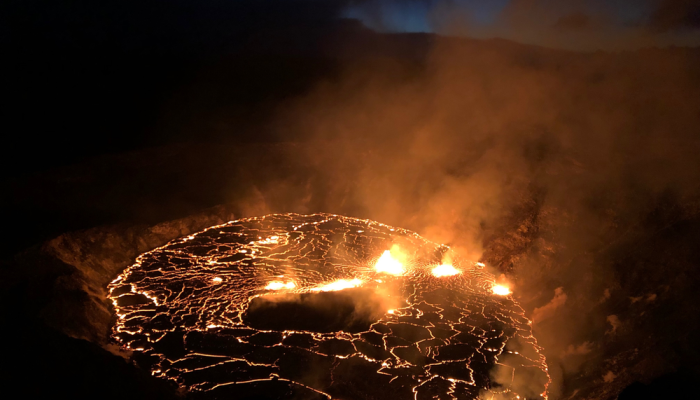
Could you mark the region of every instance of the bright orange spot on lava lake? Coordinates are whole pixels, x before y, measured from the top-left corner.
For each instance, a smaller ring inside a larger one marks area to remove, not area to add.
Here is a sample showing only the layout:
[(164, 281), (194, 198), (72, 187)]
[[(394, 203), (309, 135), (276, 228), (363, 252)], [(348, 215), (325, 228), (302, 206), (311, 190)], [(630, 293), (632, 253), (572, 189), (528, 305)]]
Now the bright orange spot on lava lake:
[(451, 265), (442, 264), (432, 269), (432, 274), (436, 277), (452, 276), (461, 273), (461, 271), (455, 268)]
[(511, 294), (511, 293), (510, 289), (506, 286), (500, 285), (495, 285), (492, 287), (492, 291), (494, 294), (503, 296)]
[(323, 286), (311, 289), (311, 290), (316, 291), (325, 291), (323, 292), (332, 291), (336, 291), (355, 287), (360, 286), (363, 282), (359, 279), (345, 280), (347, 279), (340, 279)]
[(382, 255), (377, 261), (375, 265), (375, 268), (377, 272), (385, 273), (393, 275), (402, 275), (404, 272), (404, 267), (402, 263), (393, 256), (391, 250), (386, 250)]
[(292, 282), (285, 283), (280, 281), (271, 281), (265, 288), (265, 289), (270, 290), (291, 289), (295, 288), (295, 284)]

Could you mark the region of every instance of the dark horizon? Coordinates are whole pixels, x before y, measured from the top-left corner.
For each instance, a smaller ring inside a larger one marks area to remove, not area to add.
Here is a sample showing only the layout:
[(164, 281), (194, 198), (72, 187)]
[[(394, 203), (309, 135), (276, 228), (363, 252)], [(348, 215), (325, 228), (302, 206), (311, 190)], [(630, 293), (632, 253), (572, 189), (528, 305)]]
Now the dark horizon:
[[(3, 131), (15, 133), (17, 152), (11, 160), (4, 158), (3, 169), (13, 175), (71, 163), (94, 154), (112, 153), (181, 140), (235, 136), (232, 130), (193, 132), (211, 119), (207, 109), (234, 106), (240, 124), (258, 126), (273, 115), (266, 113), (285, 99), (299, 95), (343, 66), (343, 58), (358, 56), (351, 48), (374, 43), (371, 27), (382, 28), (381, 19), (429, 18), (442, 6), (440, 1), (326, 1), (310, 0), (288, 1), (198, 2), (196, 6), (187, 2), (101, 2), (98, 6), (86, 1), (60, 4), (36, 0), (29, 2), (8, 2), (3, 5), (1, 41), (6, 58), (3, 86)], [(610, 11), (596, 3), (582, 8), (581, 15), (599, 8), (599, 14), (609, 13), (635, 16), (634, 26), (643, 25), (648, 37), (676, 32), (700, 35), (699, 10), (681, 1), (649, 1), (642, 16), (634, 14), (632, 2), (622, 2)], [(437, 28), (425, 34), (487, 39), (494, 38), (555, 48), (546, 42), (527, 39), (531, 23), (520, 25), (510, 19), (505, 30), (486, 35), (449, 28), (456, 23), (433, 21)], [(503, 20), (524, 1), (489, 5), (478, 2), (454, 2), (452, 14), (467, 10), (483, 23)], [(660, 44), (650, 40), (627, 49), (694, 46), (685, 40), (672, 38)], [(576, 8), (562, 5), (543, 15), (543, 26)], [(282, 141), (291, 139), (259, 130), (260, 141)], [(235, 93), (223, 93), (214, 86), (199, 91), (191, 85), (215, 85), (235, 88)], [(547, 1), (541, 0), (530, 5), (529, 13), (541, 12)], [(243, 78), (257, 73), (277, 81), (262, 82)], [(319, 58), (320, 65), (296, 63), (301, 58)], [(578, 28), (586, 32), (597, 29), (590, 21)], [(181, 110), (183, 101), (202, 110)], [(407, 29), (386, 27), (384, 33), (401, 32)], [(551, 36), (564, 37), (567, 32), (553, 30)], [(605, 31), (610, 38), (623, 34)], [(570, 37), (572, 45), (584, 39)], [(348, 9), (363, 10), (359, 13), (348, 13)], [(346, 19), (353, 14), (362, 20)], [(35, 146), (37, 140), (46, 146)]]

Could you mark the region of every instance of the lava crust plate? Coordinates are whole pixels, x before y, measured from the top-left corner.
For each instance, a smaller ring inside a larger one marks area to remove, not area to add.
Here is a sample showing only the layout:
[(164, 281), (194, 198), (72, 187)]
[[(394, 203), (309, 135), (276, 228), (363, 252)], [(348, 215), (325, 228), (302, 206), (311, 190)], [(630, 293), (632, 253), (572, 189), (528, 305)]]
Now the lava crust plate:
[[(512, 297), (493, 294), (494, 278), (480, 264), (462, 260), (447, 247), (433, 243), (412, 232), (372, 221), (327, 214), (282, 214), (232, 221), (174, 241), (146, 253), (109, 285), (109, 295), (118, 316), (111, 336), (125, 348), (136, 352), (137, 360), (155, 376), (173, 380), (197, 398), (338, 399), (545, 399), (550, 378), (542, 352), (531, 332), (530, 323)], [(435, 275), (435, 267), (447, 264), (453, 274)]]

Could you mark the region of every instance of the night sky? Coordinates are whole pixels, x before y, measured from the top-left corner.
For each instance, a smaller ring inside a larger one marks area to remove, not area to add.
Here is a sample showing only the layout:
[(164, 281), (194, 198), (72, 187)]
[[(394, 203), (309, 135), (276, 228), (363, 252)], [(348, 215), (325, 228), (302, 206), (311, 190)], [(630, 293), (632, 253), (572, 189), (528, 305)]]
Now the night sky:
[[(347, 36), (348, 29), (356, 29), (352, 19), (369, 28), (382, 32), (426, 32), (475, 38), (503, 38), (517, 42), (571, 50), (629, 50), (637, 48), (700, 45), (700, 10), (695, 2), (682, 0), (606, 1), (552, 1), (548, 0), (480, 1), (319, 1), (315, 0), (265, 1), (104, 1), (96, 4), (86, 1), (58, 2), (32, 0), (2, 2), (0, 17), (0, 42), (4, 50), (4, 72), (2, 76), (2, 131), (16, 133), (15, 159), (5, 158), (2, 165), (10, 174), (26, 172), (97, 152), (121, 150), (182, 139), (175, 122), (166, 113), (181, 113), (173, 108), (188, 84), (201, 77), (204, 70), (247, 54), (246, 60), (280, 53), (308, 55)], [(267, 94), (245, 80), (237, 104), (264, 100)], [(100, 134), (89, 134), (95, 126), (100, 126)], [(305, 85), (298, 79), (296, 89)], [(270, 96), (287, 96), (279, 92)]]
[[(491, 1), (462, 0), (448, 1), (388, 1), (375, 2), (352, 2), (343, 8), (341, 15), (350, 18), (356, 18), (372, 29), (388, 32), (431, 32), (483, 38), (499, 37), (534, 44), (564, 48), (593, 50), (602, 49), (626, 49), (654, 45), (697, 45), (700, 41), (700, 11), (694, 2), (682, 0), (598, 1), (499, 0)], [(548, 35), (561, 35), (570, 36), (563, 40), (555, 40)], [(625, 40), (615, 40), (612, 36), (626, 36)]]

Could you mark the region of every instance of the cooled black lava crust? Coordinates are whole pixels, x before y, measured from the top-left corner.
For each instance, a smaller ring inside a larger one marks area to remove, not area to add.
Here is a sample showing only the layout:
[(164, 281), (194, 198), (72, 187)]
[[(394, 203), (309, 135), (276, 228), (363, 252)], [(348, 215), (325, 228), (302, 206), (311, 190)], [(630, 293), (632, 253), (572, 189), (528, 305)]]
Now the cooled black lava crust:
[[(506, 399), (545, 398), (549, 379), (544, 358), (521, 308), (510, 298), (492, 294), (493, 277), (477, 264), (462, 260), (445, 246), (430, 242), (412, 232), (371, 221), (326, 214), (303, 215), (283, 214), (233, 221), (178, 240), (144, 254), (108, 286), (118, 316), (112, 337), (125, 347), (140, 353), (153, 375), (177, 381), (180, 385), (207, 398), (279, 398), (402, 399), (443, 398), (474, 399), (488, 392)], [(395, 244), (406, 256), (404, 273), (398, 276), (377, 272), (374, 267), (379, 256)], [(430, 271), (448, 256), (460, 274), (435, 278)], [(331, 291), (325, 286), (339, 280), (352, 283), (353, 288)]]

